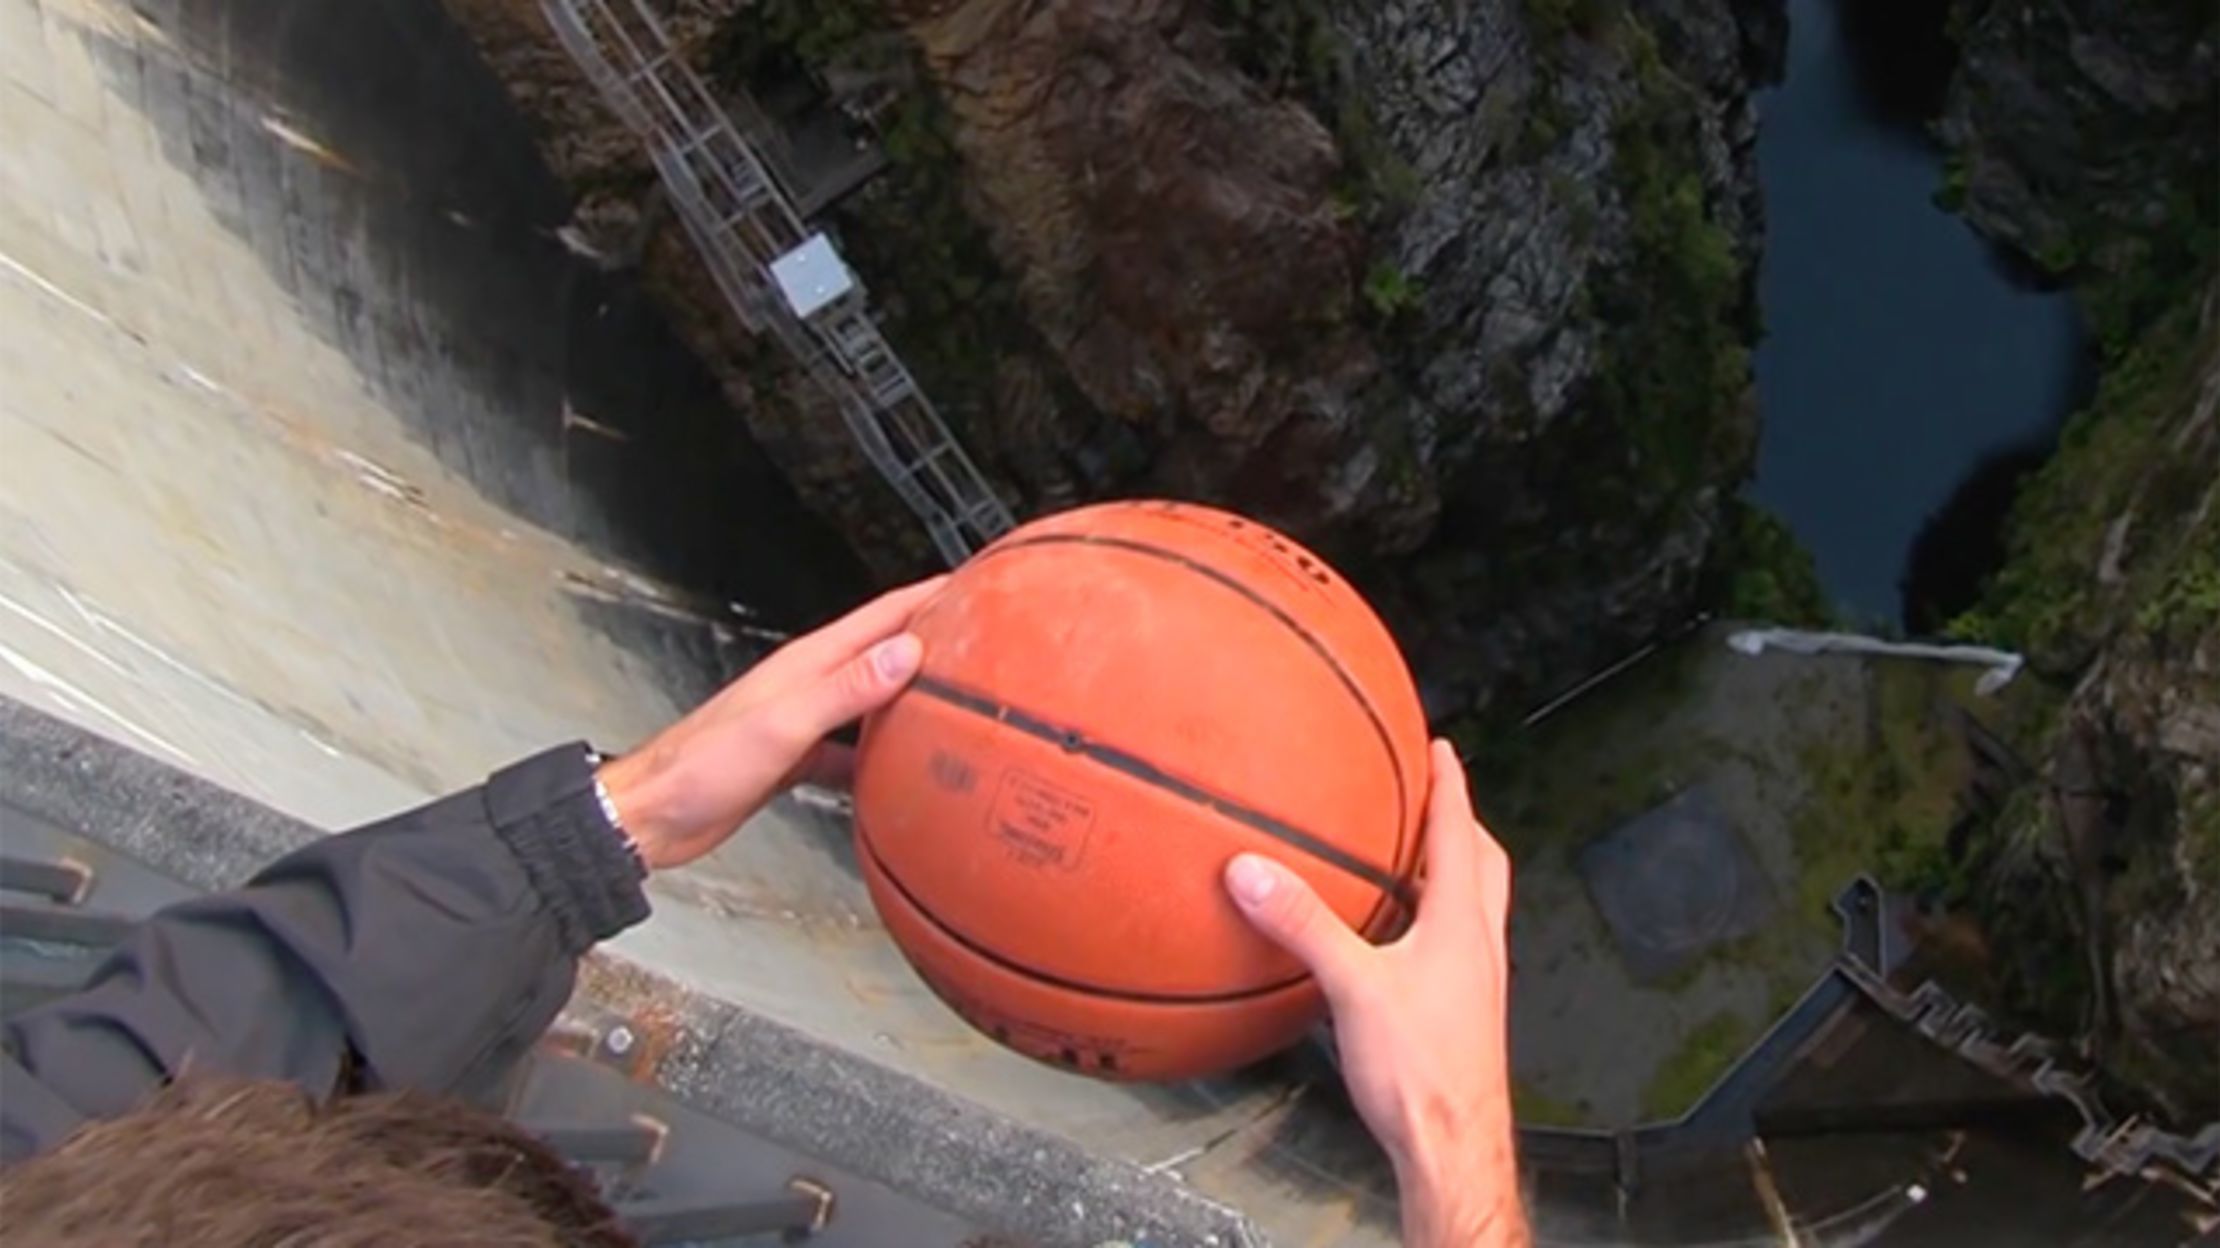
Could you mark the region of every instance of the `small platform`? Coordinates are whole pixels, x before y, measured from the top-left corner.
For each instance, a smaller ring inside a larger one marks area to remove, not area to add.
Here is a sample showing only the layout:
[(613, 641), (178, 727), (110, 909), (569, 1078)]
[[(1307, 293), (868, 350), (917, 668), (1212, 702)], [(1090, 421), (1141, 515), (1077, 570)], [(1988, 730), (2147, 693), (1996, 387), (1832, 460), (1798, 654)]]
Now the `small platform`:
[(1682, 792), (1589, 843), (1578, 854), (1578, 869), (1614, 938), (1630, 975), (1644, 984), (1666, 980), (1716, 946), (1756, 933), (1775, 908), (1773, 891), (1745, 841), (1701, 786)]

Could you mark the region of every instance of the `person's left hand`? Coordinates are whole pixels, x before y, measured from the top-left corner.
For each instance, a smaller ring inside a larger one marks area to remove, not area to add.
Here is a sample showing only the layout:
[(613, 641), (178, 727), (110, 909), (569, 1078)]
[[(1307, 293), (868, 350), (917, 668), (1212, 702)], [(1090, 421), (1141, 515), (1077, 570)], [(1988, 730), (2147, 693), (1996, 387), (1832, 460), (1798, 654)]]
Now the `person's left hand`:
[(852, 750), (825, 740), (826, 734), (886, 704), (905, 688), (922, 664), (922, 643), (906, 631), (911, 618), (940, 590), (947, 577), (938, 577), (885, 594), (852, 613), (777, 650), (709, 700), (632, 752), (603, 764), (599, 774), (645, 864), (654, 870), (691, 862), (716, 848), (772, 797), (797, 782), (844, 785), (853, 766)]

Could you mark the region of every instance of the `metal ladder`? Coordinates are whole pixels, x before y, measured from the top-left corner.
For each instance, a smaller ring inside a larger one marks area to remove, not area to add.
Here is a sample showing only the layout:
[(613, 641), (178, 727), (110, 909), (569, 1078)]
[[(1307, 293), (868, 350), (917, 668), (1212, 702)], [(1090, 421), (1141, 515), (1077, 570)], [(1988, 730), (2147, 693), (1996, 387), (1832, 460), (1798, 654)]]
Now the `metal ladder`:
[(865, 456), (923, 523), (937, 551), (953, 565), (1013, 526), (1013, 517), (914, 380), (873, 319), (861, 284), (805, 317), (795, 315), (771, 274), (771, 265), (812, 238), (777, 170), (781, 132), (743, 91), (719, 101), (692, 70), (645, 0), (542, 0), (543, 11), (562, 45), (617, 115), (640, 137), (717, 286), (750, 332), (772, 337), (838, 410)]

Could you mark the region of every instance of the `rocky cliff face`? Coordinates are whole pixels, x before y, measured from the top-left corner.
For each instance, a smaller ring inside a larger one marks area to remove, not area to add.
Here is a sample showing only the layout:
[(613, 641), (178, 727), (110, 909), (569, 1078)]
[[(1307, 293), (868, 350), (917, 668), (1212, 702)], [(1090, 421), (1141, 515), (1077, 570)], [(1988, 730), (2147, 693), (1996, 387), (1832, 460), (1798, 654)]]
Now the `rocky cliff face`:
[(2010, 558), (1964, 631), (2025, 648), (2036, 668), (2069, 689), (2039, 787), (2009, 810), (1982, 885), (1990, 915), (2031, 950), (2070, 940), (2082, 956), (2026, 956), (2010, 975), (2012, 994), (2039, 1011), (2079, 1012), (2116, 1072), (2188, 1121), (2220, 1118), (2220, 279), (2214, 266), (2220, 182), (2220, 21), (2208, 5), (1975, 0), (1957, 14), (1964, 55), (1942, 130), (1958, 151), (1953, 189), (1971, 222), (2071, 281), (2106, 345), (2103, 381), (2096, 401), (2070, 423), (2057, 456), (2022, 493), (2009, 528)]
[[(2220, 165), (2220, 106), (2215, 103), (2216, 60), (2220, 60), (2213, 8), (2196, 0), (1960, 0), (1952, 14), (1961, 59), (1938, 131), (1955, 155), (1946, 194), (1977, 229), (2085, 287), (2155, 268), (2194, 269), (2199, 248), (2210, 259), (2214, 172)], [(2124, 311), (2124, 321), (2148, 317), (2160, 310), (2145, 303)], [(2099, 329), (2120, 332), (2127, 324), (2114, 322)]]
[(1570, 0), (1462, 4), (1337, 2), (1282, 5), (1234, 26), (1231, 38), (1249, 71), (1330, 120), (1344, 151), (1346, 191), (1370, 244), (1362, 290), (1386, 380), (1374, 390), (1371, 427), (1407, 443), (1375, 439), (1409, 535), (1375, 584), (1444, 704), (1532, 694), (1685, 617), (1755, 442), (1746, 349), (1756, 324), (1748, 280), (1761, 236), (1749, 90), (1775, 73), (1785, 33), (1777, 6), (1710, 3), (1616, 4)]
[[(800, 67), (823, 83), (862, 84), (891, 168), (828, 216), (925, 384), (1023, 511), (1111, 495), (1164, 493), (1233, 505), (1314, 541), (1371, 587), (1415, 652), (1441, 709), (1512, 701), (1574, 675), (1688, 614), (1755, 440), (1745, 350), (1755, 326), (1748, 277), (1760, 238), (1748, 92), (1778, 63), (1780, 14), (1772, 0), (1051, 0), (892, 0), (888, 3), (695, 0), (673, 7), (697, 65), (734, 83)], [(840, 438), (837, 421), (797, 406), (701, 281), (676, 230), (649, 224), (645, 266), (774, 459), (890, 575), (918, 562), (907, 518)], [(637, 228), (650, 175), (522, 0), (449, 0), (541, 130), (553, 165), (579, 192), (585, 233), (607, 247)]]
[(2074, 420), (2061, 451), (2024, 492), (2012, 520), (2012, 556), (1967, 631), (2024, 648), (2037, 669), (2069, 689), (2036, 784), (2008, 809), (1980, 884), (1980, 901), (2019, 956), (2007, 973), (2006, 993), (2065, 1030), (2085, 1029), (2114, 1071), (2189, 1122), (2220, 1118), (2220, 281), (2148, 328), (2138, 345), (2114, 364), (2093, 407)]

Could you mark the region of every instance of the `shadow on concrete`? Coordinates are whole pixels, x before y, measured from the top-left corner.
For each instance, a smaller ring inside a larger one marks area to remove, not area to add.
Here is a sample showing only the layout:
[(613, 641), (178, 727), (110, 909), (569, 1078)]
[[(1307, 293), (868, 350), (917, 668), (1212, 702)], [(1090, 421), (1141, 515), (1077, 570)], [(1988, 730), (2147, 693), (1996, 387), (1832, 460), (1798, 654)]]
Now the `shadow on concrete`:
[[(712, 599), (743, 601), (786, 628), (818, 621), (861, 592), (864, 576), (835, 534), (804, 509), (748, 435), (705, 368), (683, 347), (633, 278), (573, 252), (557, 235), (571, 208), (498, 83), (434, 0), (137, 0), (138, 14), (168, 41), (88, 38), (115, 91), (138, 105), (160, 133), (163, 157), (191, 176), (219, 220), (250, 247), (295, 302), (304, 325), (349, 357), (370, 389), (441, 462), (502, 508), (606, 556)], [(273, 120), (335, 156), (321, 160), (277, 133)]]

